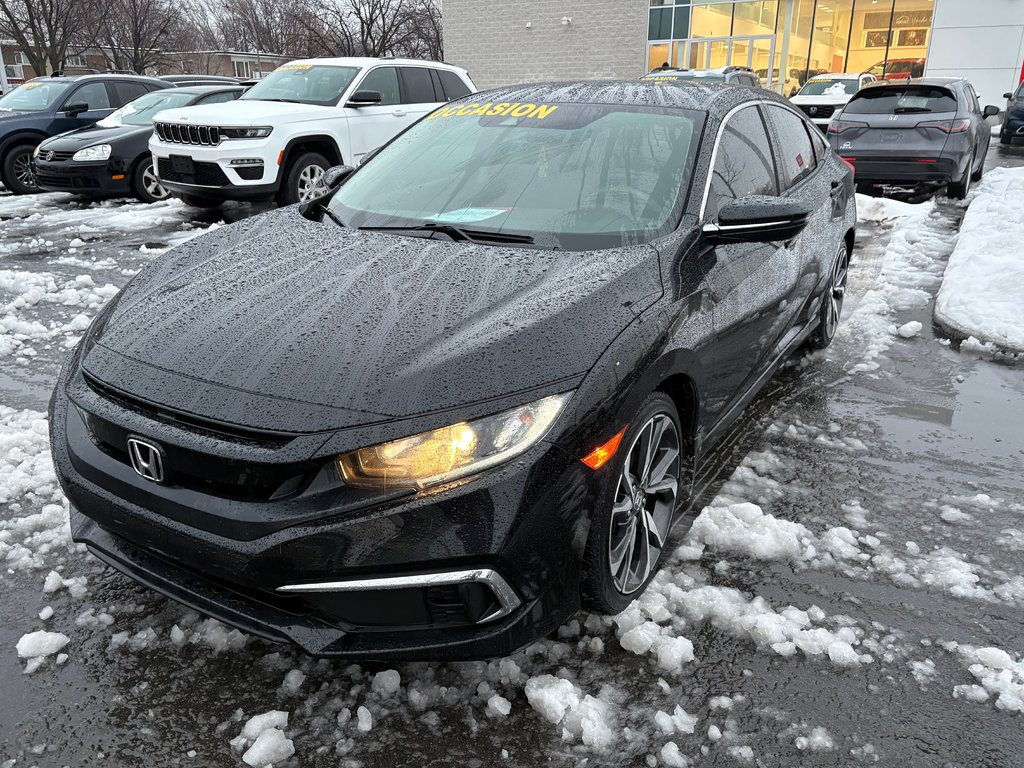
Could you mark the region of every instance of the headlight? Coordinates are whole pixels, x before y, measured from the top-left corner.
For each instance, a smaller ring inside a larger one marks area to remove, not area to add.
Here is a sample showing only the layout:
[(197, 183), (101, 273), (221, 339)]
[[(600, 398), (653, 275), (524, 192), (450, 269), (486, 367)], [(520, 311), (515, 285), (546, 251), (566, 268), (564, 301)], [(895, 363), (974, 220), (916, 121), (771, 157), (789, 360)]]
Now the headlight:
[(33, 151), (33, 156), (37, 158), (40, 154), (42, 145), (40, 144), (41, 145), (37, 145)]
[(259, 126), (247, 128), (220, 127), (221, 136), (230, 139), (241, 139), (264, 138), (270, 135), (273, 129), (271, 126)]
[(111, 152), (111, 145), (107, 144), (101, 144), (88, 147), (78, 151), (71, 157), (75, 161), (97, 161), (109, 159)]
[(82, 338), (80, 343), (81, 347), (80, 360), (83, 360), (86, 355), (102, 334), (109, 319), (120, 299), (121, 293), (119, 292), (104, 305), (93, 319)]
[(545, 398), (495, 415), (469, 422), (463, 422), (424, 433), (347, 453), (337, 457), (337, 466), (344, 481), (350, 486), (381, 489), (400, 488), (422, 488), (450, 481), (492, 467), (523, 453), (542, 438), (570, 398), (571, 392)]

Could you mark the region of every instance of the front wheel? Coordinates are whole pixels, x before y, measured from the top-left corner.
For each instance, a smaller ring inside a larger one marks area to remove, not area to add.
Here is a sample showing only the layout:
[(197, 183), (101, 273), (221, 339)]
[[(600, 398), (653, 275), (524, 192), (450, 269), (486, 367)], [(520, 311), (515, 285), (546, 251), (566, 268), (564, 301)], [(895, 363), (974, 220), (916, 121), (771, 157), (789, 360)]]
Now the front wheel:
[(131, 188), (133, 195), (143, 203), (152, 203), (164, 200), (169, 197), (169, 191), (162, 186), (155, 170), (153, 160), (147, 157), (137, 163), (132, 173)]
[(845, 240), (839, 248), (827, 288), (824, 294), (819, 316), (818, 326), (808, 339), (808, 346), (815, 351), (827, 348), (833, 341), (841, 316), (847, 285), (849, 262), (849, 254)]
[(587, 610), (609, 614), (619, 613), (641, 594), (657, 572), (678, 506), (683, 449), (678, 412), (672, 399), (663, 393), (655, 392), (647, 398), (627, 428), (615, 458), (598, 471), (615, 473), (606, 479), (607, 489), (598, 509), (594, 511), (585, 552), (580, 591), (582, 604)]
[(32, 156), (35, 146), (28, 144), (19, 144), (9, 149), (3, 159), (2, 168), (2, 176), (5, 185), (14, 195), (33, 194), (41, 191), (32, 163)]
[(277, 197), (278, 204), (282, 206), (289, 205), (300, 202), (307, 202), (320, 196), (323, 192), (321, 181), (325, 171), (330, 167), (330, 163), (323, 155), (313, 152), (305, 152), (289, 164)]

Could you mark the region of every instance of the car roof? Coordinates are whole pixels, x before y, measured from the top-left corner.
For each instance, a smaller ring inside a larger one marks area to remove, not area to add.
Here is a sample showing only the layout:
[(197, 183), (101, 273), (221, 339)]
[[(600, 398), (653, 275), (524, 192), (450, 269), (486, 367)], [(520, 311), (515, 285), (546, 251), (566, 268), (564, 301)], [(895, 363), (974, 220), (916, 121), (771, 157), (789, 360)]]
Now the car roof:
[(199, 95), (215, 92), (229, 91), (233, 90), (244, 91), (245, 87), (241, 85), (228, 83), (222, 83), (224, 84), (187, 86), (179, 87), (173, 89), (173, 93), (181, 93)]
[(134, 75), (119, 73), (85, 73), (87, 74), (73, 75), (43, 76), (30, 79), (28, 82), (75, 82), (96, 79), (106, 79), (147, 82), (167, 86), (168, 82), (160, 79), (143, 75)]
[(808, 80), (825, 79), (833, 80), (840, 79), (857, 79), (869, 73), (862, 72), (860, 73), (821, 73), (813, 76)]
[(964, 78), (944, 77), (930, 77), (928, 78), (906, 78), (882, 80), (877, 80), (866, 85), (865, 88), (874, 88), (893, 87), (909, 85), (919, 85), (943, 87), (948, 87), (968, 82)]
[(670, 83), (648, 79), (631, 80), (607, 80), (555, 82), (508, 86), (466, 96), (458, 101), (464, 102), (470, 99), (482, 104), (484, 99), (491, 102), (541, 103), (546, 102), (664, 107), (704, 111), (714, 116), (722, 116), (732, 108), (744, 102), (771, 101), (790, 107), (789, 102), (781, 96), (766, 90), (742, 88), (719, 82), (702, 83), (693, 81)]
[(286, 65), (303, 64), (333, 66), (355, 66), (363, 68), (379, 65), (385, 65), (426, 66), (458, 72), (465, 73), (465, 69), (447, 63), (431, 60), (399, 58), (349, 57), (325, 57), (321, 58), (300, 59), (287, 62)]

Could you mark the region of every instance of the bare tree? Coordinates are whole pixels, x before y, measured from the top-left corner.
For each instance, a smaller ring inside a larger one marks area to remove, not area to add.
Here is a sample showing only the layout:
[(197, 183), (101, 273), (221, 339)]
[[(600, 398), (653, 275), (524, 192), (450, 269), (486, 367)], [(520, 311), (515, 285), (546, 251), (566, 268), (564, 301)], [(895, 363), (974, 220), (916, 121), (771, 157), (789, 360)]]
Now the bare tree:
[(442, 18), (440, 0), (425, 0), (414, 7), (410, 15), (410, 22), (413, 32), (410, 48), (405, 53), (416, 57), (440, 61), (444, 60)]
[(293, 6), (292, 15), (296, 17), (307, 34), (307, 39), (319, 54), (346, 56), (416, 55), (431, 58), (440, 58), (442, 54), (440, 6), (438, 0), (303, 0)]
[(62, 70), (70, 48), (81, 49), (93, 42), (87, 38), (87, 32), (96, 13), (97, 0), (0, 0), (0, 36), (11, 38), (18, 48), (24, 52), (31, 67), (39, 74)]
[(97, 18), (94, 39), (98, 42), (110, 68), (128, 70), (141, 73), (161, 63), (172, 33), (181, 23), (181, 11), (168, 0), (99, 0), (101, 11)]

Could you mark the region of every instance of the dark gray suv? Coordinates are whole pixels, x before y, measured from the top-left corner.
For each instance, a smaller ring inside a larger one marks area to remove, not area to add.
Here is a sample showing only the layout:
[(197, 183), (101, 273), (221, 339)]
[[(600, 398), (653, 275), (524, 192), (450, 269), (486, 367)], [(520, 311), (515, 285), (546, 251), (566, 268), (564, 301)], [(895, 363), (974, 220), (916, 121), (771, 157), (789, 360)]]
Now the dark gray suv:
[(949, 197), (965, 198), (972, 182), (981, 179), (990, 139), (990, 129), (984, 119), (1000, 112), (996, 106), (981, 107), (973, 86), (965, 79), (927, 78), (904, 81), (882, 81), (864, 86), (829, 124), (828, 135), (832, 148), (853, 166), (859, 191), (868, 192), (876, 185), (915, 186), (923, 183), (946, 184)]

